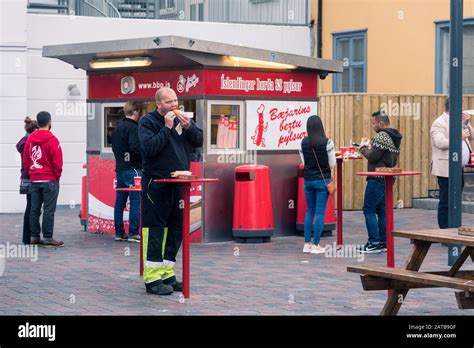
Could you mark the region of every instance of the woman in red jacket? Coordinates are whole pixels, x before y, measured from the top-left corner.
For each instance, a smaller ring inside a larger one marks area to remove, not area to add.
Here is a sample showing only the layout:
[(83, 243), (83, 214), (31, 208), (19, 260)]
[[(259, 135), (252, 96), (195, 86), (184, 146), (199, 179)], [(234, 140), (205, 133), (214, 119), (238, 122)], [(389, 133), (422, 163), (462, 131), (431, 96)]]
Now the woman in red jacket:
[[(32, 120), (27, 116), (24, 121), (24, 129), (26, 132), (25, 136), (21, 138), (19, 142), (16, 145), (17, 150), (22, 157), (25, 146), (27, 140), (31, 133), (38, 129), (36, 121)], [(27, 245), (30, 244), (30, 224), (29, 220), (31, 205), (31, 195), (29, 191), (26, 194), (27, 199), (27, 203), (24, 215), (23, 226), (23, 244)], [(29, 185), (30, 181), (29, 176), (22, 163), (21, 172), (21, 181)]]

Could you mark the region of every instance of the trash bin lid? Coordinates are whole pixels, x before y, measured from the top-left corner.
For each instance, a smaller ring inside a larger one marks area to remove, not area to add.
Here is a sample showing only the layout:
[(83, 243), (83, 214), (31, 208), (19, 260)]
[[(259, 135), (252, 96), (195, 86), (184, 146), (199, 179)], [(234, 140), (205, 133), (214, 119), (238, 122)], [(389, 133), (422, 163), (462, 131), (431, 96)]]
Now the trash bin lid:
[(242, 165), (235, 168), (235, 172), (251, 172), (264, 171), (269, 170), (269, 167), (264, 165), (255, 164), (253, 165)]

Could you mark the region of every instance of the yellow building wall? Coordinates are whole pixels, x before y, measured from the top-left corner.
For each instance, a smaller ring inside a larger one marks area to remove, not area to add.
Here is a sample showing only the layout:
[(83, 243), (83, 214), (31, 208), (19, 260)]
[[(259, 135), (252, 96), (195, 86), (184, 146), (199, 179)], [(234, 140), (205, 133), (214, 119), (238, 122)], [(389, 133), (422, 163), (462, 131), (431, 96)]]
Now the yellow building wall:
[[(323, 0), (323, 25), (322, 29), (323, 41), (322, 53), (324, 58), (333, 59), (333, 33), (348, 30), (367, 29), (367, 93), (392, 93), (427, 94), (435, 92), (435, 58), (436, 26), (435, 21), (444, 20), (449, 20), (450, 12), (450, 0)], [(326, 79), (320, 82), (320, 93), (332, 93), (332, 78), (330, 74)], [(464, 18), (474, 16), (474, 0), (464, 0)], [(312, 17), (315, 21), (314, 30), (317, 31), (317, 0), (312, 0), (311, 6), (312, 12)]]

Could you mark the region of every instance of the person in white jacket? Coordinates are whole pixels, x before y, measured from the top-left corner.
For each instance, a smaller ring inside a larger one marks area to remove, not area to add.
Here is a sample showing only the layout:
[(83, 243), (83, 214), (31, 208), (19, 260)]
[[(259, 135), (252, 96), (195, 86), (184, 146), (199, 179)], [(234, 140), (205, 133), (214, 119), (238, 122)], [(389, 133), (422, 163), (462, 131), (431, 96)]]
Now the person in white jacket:
[[(445, 112), (434, 121), (430, 131), (432, 150), (431, 174), (437, 177), (439, 188), (438, 223), (440, 229), (448, 228), (448, 207), (449, 185), (449, 99), (446, 99), (445, 106)], [(469, 141), (473, 137), (472, 128), (469, 123), (470, 117), (470, 113), (463, 111), (462, 116), (463, 129), (462, 134), (462, 162), (463, 168), (470, 160), (471, 147)], [(464, 178), (463, 185), (464, 187)]]

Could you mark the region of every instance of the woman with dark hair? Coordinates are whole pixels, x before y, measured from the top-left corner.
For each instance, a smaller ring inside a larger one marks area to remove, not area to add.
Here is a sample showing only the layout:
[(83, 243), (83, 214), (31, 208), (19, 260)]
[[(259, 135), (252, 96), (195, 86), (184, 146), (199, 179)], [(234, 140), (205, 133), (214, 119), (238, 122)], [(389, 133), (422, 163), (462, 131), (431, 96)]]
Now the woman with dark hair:
[[(302, 141), (301, 147), (304, 160), (304, 188), (306, 200), (306, 212), (304, 224), (304, 235), (305, 241), (303, 253), (309, 253), (316, 254), (325, 253), (325, 249), (320, 246), (320, 238), (323, 230), (326, 207), (329, 194), (326, 185), (330, 183), (331, 177), (331, 170), (336, 164), (335, 151), (333, 142), (326, 136), (320, 116), (312, 115), (307, 119), (307, 136)], [(313, 227), (313, 221), (316, 214), (316, 219)], [(313, 229), (314, 235), (311, 241)]]
[[(16, 144), (17, 151), (19, 152), (22, 158), (23, 153), (26, 142), (31, 133), (32, 133), (38, 128), (36, 120), (32, 120), (27, 116), (24, 121), (24, 129), (26, 132), (25, 136)], [(25, 212), (24, 216), (23, 227), (23, 244), (27, 245), (30, 244), (30, 225), (29, 221), (31, 205), (31, 194), (26, 192), (27, 199), (27, 203)], [(26, 171), (22, 164), (21, 173), (21, 181), (26, 184), (29, 183), (29, 176)]]

